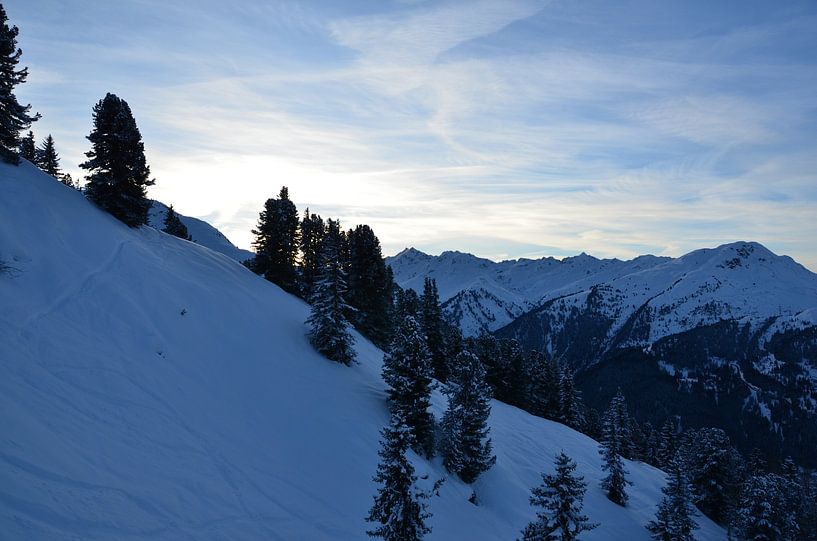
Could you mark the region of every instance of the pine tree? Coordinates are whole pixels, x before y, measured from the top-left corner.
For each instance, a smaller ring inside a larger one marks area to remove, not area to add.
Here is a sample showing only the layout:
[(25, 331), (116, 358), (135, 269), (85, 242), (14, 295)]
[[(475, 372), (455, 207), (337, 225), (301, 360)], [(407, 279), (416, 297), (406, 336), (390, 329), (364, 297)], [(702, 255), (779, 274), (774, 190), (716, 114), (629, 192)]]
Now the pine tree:
[(782, 539), (782, 532), (777, 516), (780, 509), (776, 509), (779, 498), (774, 474), (762, 474), (750, 477), (745, 483), (740, 508), (738, 512), (739, 528), (741, 538), (747, 541), (776, 541)]
[(300, 232), (301, 272), (302, 292), (305, 298), (310, 298), (314, 284), (320, 271), (320, 257), (321, 247), (325, 233), (325, 225), (323, 219), (318, 215), (310, 213), (308, 207), (300, 223)]
[(587, 485), (581, 476), (575, 474), (576, 464), (562, 451), (555, 459), (556, 474), (542, 474), (543, 484), (532, 490), (531, 505), (540, 509), (536, 513), (537, 518), (522, 531), (522, 541), (569, 541), (576, 540), (582, 532), (596, 528), (598, 524), (590, 523), (588, 517), (582, 514), (583, 500)]
[(169, 234), (186, 240), (191, 241), (192, 237), (190, 236), (186, 227), (175, 211), (172, 204), (168, 209), (164, 221), (164, 227), (162, 231)]
[(347, 290), (345, 273), (339, 257), (340, 232), (338, 222), (330, 219), (327, 224), (327, 230), (321, 253), (321, 270), (314, 287), (311, 302), (311, 314), (307, 321), (311, 326), (309, 334), (310, 341), (317, 350), (331, 360), (348, 365), (354, 363), (355, 355), (353, 348), (354, 340), (348, 329), (348, 324), (344, 315), (347, 306), (345, 298)]
[(29, 128), (32, 123), (40, 118), (40, 114), (30, 115), (31, 105), (20, 105), (14, 93), (15, 86), (24, 83), (28, 75), (28, 68), (16, 69), (23, 51), (17, 47), (17, 38), (19, 31), (17, 27), (8, 25), (8, 18), (4, 7), (0, 3), (0, 157), (4, 162), (16, 165), (20, 161), (18, 150), (21, 144), (20, 133), (24, 130)]
[(127, 102), (109, 93), (93, 107), (93, 130), (88, 137), (93, 149), (85, 154), (88, 160), (79, 166), (89, 171), (85, 192), (87, 197), (103, 209), (109, 212), (130, 227), (137, 227), (147, 223), (148, 211), (151, 205), (146, 195), (146, 187), (155, 184), (150, 178), (150, 170), (146, 162), (141, 135)]
[(663, 497), (660, 503), (654, 520), (649, 522), (647, 528), (654, 539), (661, 541), (693, 541), (694, 537), (692, 533), (697, 527), (693, 519), (695, 512), (692, 503), (692, 493), (683, 470), (683, 466), (679, 458), (675, 458), (668, 464), (668, 481), (666, 486), (662, 488)]
[(379, 452), (380, 460), (374, 480), (381, 485), (366, 520), (376, 525), (366, 533), (372, 537), (380, 537), (387, 541), (413, 541), (421, 539), (432, 530), (424, 523), (431, 516), (423, 500), (427, 498), (428, 494), (418, 491), (415, 486), (416, 478), (413, 467), (406, 457), (406, 453), (413, 439), (411, 432), (404, 419), (397, 414), (392, 414), (389, 426), (382, 431), (381, 448)]
[(626, 491), (626, 486), (632, 483), (626, 479), (627, 472), (624, 467), (621, 457), (627, 453), (630, 446), (629, 416), (627, 412), (625, 399), (619, 390), (612, 400), (608, 409), (605, 413), (603, 420), (601, 449), (599, 451), (603, 458), (603, 470), (609, 473), (601, 482), (601, 487), (606, 491), (608, 499), (624, 507), (629, 499)]
[(582, 407), (581, 393), (575, 387), (572, 371), (565, 367), (562, 371), (560, 378), (559, 397), (559, 420), (564, 424), (575, 429), (580, 430), (584, 423)]
[(658, 466), (662, 468), (667, 468), (676, 455), (677, 447), (677, 426), (674, 419), (668, 418), (663, 424), (660, 431), (658, 439), (657, 458)]
[(421, 297), (422, 325), (431, 357), (434, 376), (440, 381), (445, 381), (447, 377), (446, 354), (446, 346), (444, 338), (444, 330), (445, 322), (443, 318), (436, 281), (431, 278), (425, 277), (423, 293)]
[(739, 488), (743, 470), (742, 458), (732, 446), (729, 438), (723, 430), (715, 428), (703, 428), (690, 431), (681, 450), (685, 463), (687, 476), (693, 489), (695, 505), (707, 516), (719, 524), (726, 524), (739, 499)]
[(78, 190), (80, 189), (79, 183), (74, 181), (74, 180), (70, 174), (66, 172), (62, 172), (58, 177), (61, 182), (67, 186), (71, 187)]
[(527, 370), (529, 382), (528, 396), (526, 402), (530, 413), (545, 418), (550, 418), (553, 413), (552, 408), (554, 399), (558, 396), (557, 386), (552, 378), (551, 364), (543, 354), (535, 350), (528, 353), (527, 361)]
[(36, 163), (41, 170), (50, 175), (56, 178), (61, 178), (60, 162), (58, 154), (56, 151), (53, 137), (49, 134), (37, 150), (35, 154)]
[(256, 273), (260, 274), (286, 291), (292, 293), (298, 293), (298, 281), (295, 267), (298, 247), (298, 229), (299, 223), (297, 210), (293, 202), (289, 198), (287, 187), (282, 187), (277, 199), (268, 199), (265, 203), (264, 210), (260, 213), (257, 228), (251, 231), (256, 237), (253, 243), (256, 254), (253, 267)]
[(388, 344), (391, 327), (392, 276), (387, 267), (383, 258), (379, 240), (368, 225), (359, 225), (347, 233), (348, 261), (349, 304), (352, 309), (347, 312), (347, 316), (357, 329), (379, 346), (384, 347)]
[(411, 316), (405, 316), (395, 330), (390, 349), (384, 357), (382, 376), (387, 385), (391, 411), (405, 420), (414, 438), (414, 449), (430, 459), (434, 451), (434, 419), (429, 411), (432, 379), (429, 354), (420, 326)]
[(36, 164), (36, 145), (33, 131), (29, 131), (27, 135), (21, 139), (20, 145), (19, 156), (24, 159)]
[(446, 393), (448, 397), (448, 406), (442, 421), (443, 434), (442, 449), (443, 462), (447, 470), (458, 475), (465, 483), (472, 483), (482, 473), (492, 467), (497, 458), (492, 455), (492, 448), (487, 421), (490, 414), (490, 388), (485, 381), (485, 370), (477, 357), (464, 350), (457, 357), (446, 385)]

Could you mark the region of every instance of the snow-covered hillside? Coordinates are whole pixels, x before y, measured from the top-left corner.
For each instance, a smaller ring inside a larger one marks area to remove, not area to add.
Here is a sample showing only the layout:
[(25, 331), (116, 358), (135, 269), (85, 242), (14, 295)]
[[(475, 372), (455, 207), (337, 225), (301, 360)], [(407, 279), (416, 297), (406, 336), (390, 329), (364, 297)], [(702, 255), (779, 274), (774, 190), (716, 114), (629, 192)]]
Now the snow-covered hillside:
[[(230, 242), (221, 232), (210, 224), (202, 220), (178, 214), (179, 218), (186, 227), (194, 242), (223, 254), (237, 261), (241, 262), (254, 258), (254, 253), (237, 247)], [(163, 230), (168, 207), (162, 203), (154, 200), (149, 213), (148, 221), (149, 225), (158, 230)]]
[[(304, 335), (307, 306), (218, 252), (147, 228), (130, 229), (88, 203), (82, 196), (24, 162), (20, 167), (0, 166), (0, 257), (13, 269), (0, 277), (0, 530), (6, 539), (364, 539), (365, 517), (376, 487), (371, 479), (377, 465), (378, 431), (388, 418), (379, 374), (382, 353), (358, 336), (359, 364), (347, 369), (315, 354)], [(496, 402), (490, 420), (498, 464), (475, 484), (479, 506), (467, 502), (472, 489), (450, 478), (430, 502), (432, 539), (513, 539), (533, 516), (527, 496), (560, 449), (575, 457), (589, 484), (585, 511), (602, 526), (582, 537), (588, 540), (648, 540), (644, 525), (654, 513), (663, 476), (658, 470), (639, 463), (627, 463), (634, 484), (628, 509), (609, 503), (597, 485), (602, 474), (595, 442), (572, 430)], [(430, 463), (413, 456), (426, 487), (445, 474), (438, 459)], [(698, 540), (725, 539), (725, 532), (701, 516)], [(439, 417), (444, 400), (435, 395), (434, 413)]]
[(403, 288), (410, 288), (422, 294), (424, 279), (430, 277), (436, 280), (445, 311), (452, 320), (457, 323), (466, 335), (475, 335), (484, 329), (493, 331), (507, 324), (520, 315), (549, 299), (584, 290), (594, 285), (665, 262), (670, 259), (648, 255), (625, 261), (614, 259), (600, 259), (584, 254), (559, 260), (551, 257), (534, 260), (524, 259), (496, 262), (460, 252), (447, 251), (438, 256), (430, 256), (411, 247), (386, 260), (394, 272), (396, 282)]

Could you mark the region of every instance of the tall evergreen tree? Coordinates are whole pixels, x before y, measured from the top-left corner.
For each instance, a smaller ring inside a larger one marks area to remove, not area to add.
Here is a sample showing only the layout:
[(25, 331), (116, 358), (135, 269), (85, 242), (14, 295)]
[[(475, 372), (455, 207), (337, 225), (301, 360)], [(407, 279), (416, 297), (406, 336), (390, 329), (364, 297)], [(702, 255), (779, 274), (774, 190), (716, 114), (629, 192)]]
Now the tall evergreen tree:
[(388, 270), (383, 257), (379, 240), (368, 225), (359, 225), (347, 233), (348, 257), (349, 304), (352, 309), (348, 311), (348, 317), (357, 329), (373, 341), (377, 346), (385, 347), (388, 343), (391, 327), (392, 276)]
[(430, 358), (420, 326), (411, 316), (407, 316), (398, 323), (388, 353), (384, 356), (382, 376), (388, 388), (391, 411), (404, 419), (414, 438), (414, 449), (430, 459), (434, 451), (434, 419), (429, 411), (432, 379), (431, 375)]
[(692, 495), (690, 487), (683, 469), (683, 465), (679, 458), (674, 458), (668, 465), (668, 481), (666, 486), (662, 488), (663, 497), (660, 503), (654, 520), (650, 521), (647, 527), (653, 538), (660, 541), (693, 541), (694, 537), (692, 532), (698, 527), (693, 518), (695, 513), (692, 503)]
[(629, 417), (627, 412), (625, 399), (619, 390), (612, 400), (603, 418), (601, 447), (599, 451), (603, 458), (602, 468), (608, 473), (601, 483), (601, 487), (606, 491), (608, 499), (624, 507), (629, 499), (626, 491), (626, 486), (632, 483), (626, 479), (627, 472), (624, 468), (622, 458), (630, 447)]
[(580, 430), (584, 424), (583, 413), (583, 407), (580, 393), (575, 387), (572, 371), (568, 367), (564, 367), (560, 377), (559, 400), (559, 420), (564, 424), (575, 429)]
[(658, 441), (657, 456), (658, 466), (662, 468), (667, 468), (674, 458), (675, 458), (678, 444), (677, 439), (677, 426), (674, 418), (668, 418), (663, 424), (660, 430)]
[(103, 209), (109, 212), (130, 227), (136, 227), (147, 223), (148, 211), (152, 204), (146, 195), (146, 187), (154, 184), (145, 158), (142, 137), (126, 101), (109, 93), (93, 107), (93, 130), (88, 137), (93, 149), (85, 154), (88, 160), (79, 166), (89, 171), (85, 192), (87, 197)]
[(706, 515), (719, 524), (726, 524), (738, 503), (740, 482), (743, 475), (743, 466), (741, 457), (731, 444), (729, 438), (723, 430), (715, 428), (704, 428), (691, 431), (680, 451), (683, 455), (688, 477), (693, 490), (695, 505)]
[(162, 231), (171, 235), (190, 241), (192, 239), (186, 227), (175, 211), (172, 204), (168, 209), (168, 210), (164, 219), (164, 227)]
[(325, 225), (323, 219), (318, 215), (310, 213), (308, 207), (300, 223), (300, 235), (301, 271), (302, 293), (305, 298), (310, 298), (314, 284), (320, 271), (320, 255), (321, 247), (325, 233)]
[(558, 384), (549, 361), (545, 355), (537, 351), (531, 351), (528, 355), (527, 361), (529, 384), (527, 403), (530, 413), (545, 418), (553, 419), (558, 410), (555, 405), (558, 401)]
[(422, 323), (423, 331), (426, 337), (428, 348), (430, 353), (434, 376), (440, 381), (445, 381), (447, 376), (446, 355), (446, 348), (444, 336), (444, 330), (445, 322), (443, 318), (436, 281), (429, 277), (425, 277), (423, 293), (421, 297)]
[(30, 115), (31, 105), (22, 105), (18, 102), (14, 92), (16, 86), (25, 82), (28, 75), (28, 68), (16, 69), (23, 51), (17, 47), (17, 38), (19, 31), (17, 27), (8, 25), (8, 18), (4, 7), (0, 3), (0, 159), (7, 163), (18, 164), (19, 160), (18, 150), (21, 144), (20, 133), (30, 127), (31, 123), (40, 118), (40, 114)]
[(251, 231), (256, 237), (253, 243), (256, 255), (253, 265), (255, 272), (260, 274), (286, 291), (292, 293), (298, 293), (298, 282), (296, 268), (296, 260), (298, 248), (298, 230), (299, 222), (297, 210), (293, 202), (289, 199), (288, 188), (284, 186), (280, 191), (277, 199), (268, 199), (265, 203), (264, 210), (260, 213), (257, 228)]
[(405, 419), (396, 412), (392, 414), (389, 426), (382, 431), (381, 448), (379, 452), (380, 460), (374, 480), (381, 485), (366, 520), (376, 525), (366, 533), (372, 537), (380, 537), (387, 541), (417, 541), (432, 530), (424, 523), (431, 516), (423, 500), (427, 498), (428, 494), (418, 491), (415, 486), (416, 478), (413, 467), (406, 457), (406, 453), (413, 439), (410, 428), (406, 424)]
[(330, 219), (327, 223), (327, 230), (322, 247), (321, 256), (321, 270), (314, 287), (311, 302), (311, 314), (307, 321), (310, 325), (309, 338), (314, 347), (329, 359), (348, 365), (353, 364), (355, 357), (353, 346), (354, 340), (349, 331), (344, 313), (347, 308), (346, 299), (347, 290), (345, 272), (339, 257), (340, 234), (339, 223)]
[(410, 316), (419, 322), (421, 318), (420, 298), (413, 289), (402, 289), (397, 286), (394, 296), (394, 317), (397, 322), (408, 316)]
[(457, 474), (465, 483), (472, 483), (482, 473), (491, 468), (497, 459), (492, 454), (492, 448), (487, 421), (490, 414), (490, 388), (485, 381), (485, 370), (477, 357), (464, 350), (457, 356), (446, 385), (446, 393), (448, 397), (448, 406), (442, 420), (443, 435), (442, 448), (443, 462), (448, 471)]
[(21, 139), (20, 146), (19, 156), (31, 162), (36, 164), (36, 145), (33, 131), (29, 131), (27, 135)]
[(536, 513), (537, 518), (522, 531), (522, 541), (572, 541), (577, 539), (581, 533), (595, 528), (599, 525), (590, 523), (589, 518), (582, 514), (583, 500), (587, 485), (581, 476), (575, 474), (576, 464), (563, 451), (555, 458), (556, 474), (542, 474), (543, 484), (531, 490), (530, 504), (539, 509)]
[(62, 176), (61, 173), (59, 156), (56, 151), (53, 137), (50, 133), (35, 153), (37, 166), (46, 173), (58, 179)]

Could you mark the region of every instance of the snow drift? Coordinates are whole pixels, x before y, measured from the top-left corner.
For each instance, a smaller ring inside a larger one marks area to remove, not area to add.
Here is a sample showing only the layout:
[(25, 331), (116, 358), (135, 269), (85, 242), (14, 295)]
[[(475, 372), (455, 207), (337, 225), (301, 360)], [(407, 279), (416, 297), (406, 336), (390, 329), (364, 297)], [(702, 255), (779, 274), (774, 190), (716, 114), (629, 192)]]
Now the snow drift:
[[(13, 269), (0, 277), (0, 528), (7, 539), (364, 539), (365, 517), (372, 500), (380, 428), (388, 418), (380, 374), (381, 352), (357, 336), (358, 364), (349, 368), (327, 361), (312, 350), (304, 334), (308, 307), (222, 254), (149, 228), (129, 229), (29, 163), (16, 167), (0, 164), (0, 257)], [(596, 442), (574, 431), (495, 401), (490, 421), (498, 464), (474, 485), (480, 505), (468, 503), (472, 488), (450, 477), (430, 503), (432, 539), (514, 539), (534, 514), (528, 503), (529, 491), (562, 448), (576, 460), (589, 485), (585, 511), (602, 526), (582, 537), (588, 540), (649, 539), (644, 525), (653, 515), (663, 481), (662, 472), (640, 463), (626, 463), (634, 483), (626, 510), (607, 501), (597, 484), (602, 476)], [(445, 474), (439, 462), (412, 457), (426, 487)], [(724, 539), (725, 532), (700, 516), (698, 539)], [(433, 405), (439, 419), (444, 402), (438, 394)]]

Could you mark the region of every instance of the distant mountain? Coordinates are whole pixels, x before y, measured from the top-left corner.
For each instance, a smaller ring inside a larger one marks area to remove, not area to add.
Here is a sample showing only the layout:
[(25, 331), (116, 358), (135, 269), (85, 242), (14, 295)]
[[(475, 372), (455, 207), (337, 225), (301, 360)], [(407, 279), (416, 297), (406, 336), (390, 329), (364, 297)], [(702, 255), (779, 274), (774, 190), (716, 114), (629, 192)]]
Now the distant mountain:
[[(202, 220), (178, 214), (179, 218), (186, 227), (194, 242), (223, 254), (237, 261), (242, 262), (255, 256), (253, 252), (239, 248), (232, 244), (220, 231), (210, 224)], [(164, 227), (164, 222), (168, 208), (165, 204), (154, 200), (149, 213), (148, 221), (150, 226), (161, 231)]]
[(548, 299), (575, 292), (626, 274), (646, 269), (671, 259), (649, 255), (626, 261), (615, 259), (600, 259), (584, 254), (559, 260), (553, 258), (508, 260), (499, 263), (460, 252), (448, 251), (434, 257), (410, 247), (385, 260), (393, 269), (396, 281), (402, 288), (411, 288), (422, 294), (424, 277), (431, 277), (436, 280), (445, 311), (451, 321), (459, 325), (465, 335), (474, 336), (484, 330), (495, 331)]
[(643, 256), (630, 261), (599, 260), (583, 254), (574, 258), (508, 261), (495, 263), (464, 254), (445, 253), (436, 257), (409, 249), (390, 259), (398, 284), (416, 289), (426, 275), (444, 282), (446, 314), (469, 335), (485, 327), (500, 337), (517, 339), (525, 348), (545, 351), (578, 370), (578, 380), (590, 404), (602, 409), (620, 386), (640, 418), (658, 422), (671, 415), (681, 415), (688, 423), (724, 427), (743, 449), (759, 445), (774, 455), (798, 454), (801, 461), (817, 466), (816, 455), (802, 451), (817, 446), (817, 276), (787, 256), (778, 256), (756, 242), (737, 242), (710, 249), (700, 249), (675, 259)]

